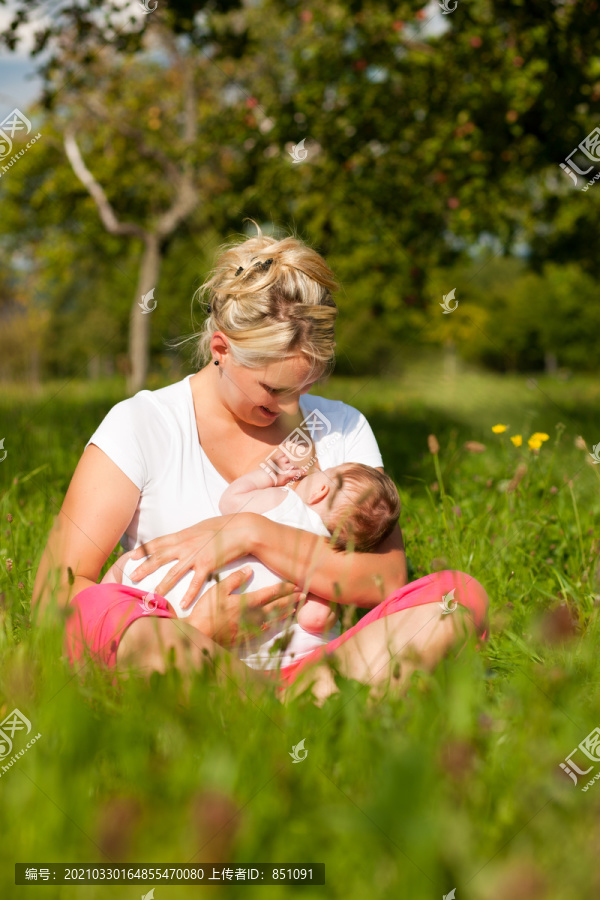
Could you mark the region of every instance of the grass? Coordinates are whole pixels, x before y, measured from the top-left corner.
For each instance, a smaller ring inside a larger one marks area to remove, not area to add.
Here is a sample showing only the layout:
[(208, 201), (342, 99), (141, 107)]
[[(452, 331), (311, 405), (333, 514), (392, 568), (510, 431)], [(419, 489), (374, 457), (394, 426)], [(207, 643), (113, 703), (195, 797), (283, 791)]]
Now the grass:
[[(310, 889), (313, 896), (362, 900), (365, 895), (438, 899), (456, 887), (456, 900), (563, 900), (597, 894), (600, 787), (581, 793), (558, 765), (600, 722), (596, 648), (599, 635), (599, 469), (574, 441), (581, 434), (590, 448), (600, 440), (597, 412), (600, 390), (597, 380), (578, 376), (567, 382), (488, 374), (464, 367), (452, 375), (433, 358), (409, 363), (394, 380), (335, 379), (313, 392), (346, 401), (366, 413), (402, 499), (402, 523), (412, 577), (449, 566), (467, 571), (483, 583), (491, 598), (491, 638), (480, 651), (470, 644), (457, 658), (444, 660), (432, 675), (414, 674), (408, 693), (370, 705), (365, 687), (339, 678), (340, 692), (318, 710), (306, 695), (284, 708), (270, 692), (244, 694), (230, 681), (218, 687), (207, 671), (198, 673), (188, 694), (175, 673), (119, 684), (88, 666), (83, 680), (75, 678), (61, 656), (61, 621), (54, 630), (30, 629), (29, 596), (46, 536), (83, 447), (106, 411), (124, 395), (119, 382), (51, 384), (36, 393), (25, 387), (3, 387), (0, 403), (1, 434), (8, 457), (0, 464), (0, 714), (20, 708), (42, 737), (0, 777), (1, 896), (35, 897), (37, 886), (13, 887), (14, 862), (139, 863), (326, 863), (327, 885)], [(138, 898), (150, 888), (140, 886), (45, 886), (45, 898)], [(247, 887), (249, 894), (276, 898), (296, 896), (299, 888), (280, 885)], [(157, 886), (155, 899), (197, 897), (197, 887)], [(293, 765), (288, 752), (303, 738), (309, 753), (304, 763)], [(550, 435), (537, 454), (527, 448), (527, 437), (536, 430)], [(516, 490), (507, 490), (520, 462), (528, 466)], [(441, 448), (436, 458), (428, 450), (427, 435), (435, 434)], [(484, 453), (465, 450), (467, 440), (485, 444)], [(508, 438), (520, 432), (525, 445), (517, 450)], [(501, 421), (511, 430), (496, 436), (490, 428)]]

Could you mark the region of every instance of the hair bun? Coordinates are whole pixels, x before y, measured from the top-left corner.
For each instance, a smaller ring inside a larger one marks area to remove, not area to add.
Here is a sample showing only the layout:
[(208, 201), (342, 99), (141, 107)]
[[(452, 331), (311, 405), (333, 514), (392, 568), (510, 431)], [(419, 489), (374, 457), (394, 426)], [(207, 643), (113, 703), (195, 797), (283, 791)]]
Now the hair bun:
[[(253, 268), (259, 269), (263, 271), (267, 271), (270, 267), (273, 262), (273, 258), (270, 258), (265, 261), (256, 263)], [(243, 266), (239, 266), (235, 274), (235, 278), (236, 277), (241, 274), (244, 270)], [(251, 263), (252, 261), (257, 257), (255, 257), (251, 259)]]
[(336, 305), (331, 294), (340, 289), (334, 274), (319, 254), (293, 235), (277, 238), (263, 235), (257, 223), (253, 222), (258, 236), (235, 241), (221, 246), (212, 269), (196, 292), (206, 313), (201, 332), (191, 337), (198, 340), (195, 362), (200, 366), (210, 362), (212, 355), (210, 345), (217, 328), (227, 338), (235, 364), (247, 368), (258, 368), (291, 355), (305, 356), (311, 374), (321, 374), (333, 367), (334, 361)]

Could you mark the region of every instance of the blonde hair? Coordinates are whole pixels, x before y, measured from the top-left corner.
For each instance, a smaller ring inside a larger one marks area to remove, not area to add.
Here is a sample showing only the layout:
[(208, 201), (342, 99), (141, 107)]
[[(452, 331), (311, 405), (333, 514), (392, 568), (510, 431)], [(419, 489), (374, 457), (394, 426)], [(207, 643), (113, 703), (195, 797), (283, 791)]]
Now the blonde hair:
[(214, 269), (197, 292), (201, 303), (206, 303), (208, 316), (199, 334), (193, 335), (197, 342), (194, 361), (198, 367), (207, 363), (211, 358), (210, 343), (215, 332), (220, 331), (227, 337), (234, 363), (249, 368), (259, 368), (293, 353), (302, 354), (311, 361), (311, 376), (324, 374), (334, 366), (335, 322), (338, 311), (331, 294), (340, 288), (333, 273), (320, 255), (295, 236), (278, 239), (263, 234), (257, 223), (250, 219), (256, 227), (258, 235), (221, 246)]
[(332, 535), (331, 545), (333, 549), (343, 551), (351, 544), (356, 552), (367, 552), (373, 549), (392, 532), (398, 522), (401, 506), (397, 489), (392, 479), (387, 475), (370, 466), (356, 463), (349, 463), (340, 465), (340, 471), (335, 473), (336, 486), (333, 493), (332, 504), (338, 499), (336, 510), (325, 523)]

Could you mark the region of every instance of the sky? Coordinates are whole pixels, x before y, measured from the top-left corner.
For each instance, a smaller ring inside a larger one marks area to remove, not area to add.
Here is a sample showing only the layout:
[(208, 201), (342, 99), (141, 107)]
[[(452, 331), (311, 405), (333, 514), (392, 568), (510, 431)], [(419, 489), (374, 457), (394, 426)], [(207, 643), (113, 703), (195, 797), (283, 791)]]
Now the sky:
[[(45, 55), (41, 55), (32, 59), (30, 53), (34, 40), (34, 34), (47, 20), (47, 15), (37, 14), (35, 22), (24, 27), (20, 30), (21, 39), (16, 50), (10, 53), (4, 49), (0, 49), (0, 114), (4, 109), (9, 112), (16, 107), (22, 110), (38, 98), (41, 92), (42, 81), (36, 73), (44, 61)], [(6, 29), (12, 18), (17, 4), (13, 0), (9, 0), (5, 5), (0, 6), (0, 32)], [(125, 0), (121, 8), (125, 20), (132, 14), (139, 18), (143, 17), (144, 13), (139, 2), (135, 0)], [(55, 10), (66, 0), (59, 0), (59, 3), (54, 5)], [(119, 16), (114, 16), (113, 21), (119, 22)]]
[[(38, 59), (32, 60), (29, 55), (33, 40), (33, 35), (36, 26), (28, 26), (23, 32), (24, 37), (16, 51), (11, 54), (4, 49), (0, 50), (0, 109), (9, 112), (16, 107), (22, 109), (27, 106), (38, 97), (41, 89), (41, 79), (35, 74), (41, 63)], [(10, 0), (6, 6), (0, 6), (0, 31), (4, 31), (11, 21), (15, 4)]]
[(9, 112), (16, 107), (21, 109), (25, 108), (39, 96), (41, 85), (41, 80), (35, 74), (36, 67), (30, 59), (16, 58), (11, 59), (6, 55), (0, 57), (0, 108)]

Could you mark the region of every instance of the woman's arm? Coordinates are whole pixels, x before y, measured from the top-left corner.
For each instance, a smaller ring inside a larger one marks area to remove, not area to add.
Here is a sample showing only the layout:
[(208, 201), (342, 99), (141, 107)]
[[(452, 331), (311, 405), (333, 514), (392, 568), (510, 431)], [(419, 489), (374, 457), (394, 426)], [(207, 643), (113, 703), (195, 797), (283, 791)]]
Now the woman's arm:
[(302, 588), (326, 600), (371, 609), (393, 592), (407, 583), (406, 557), (399, 524), (387, 539), (381, 542), (377, 550), (366, 553), (334, 551), (322, 537), (271, 521), (263, 516), (256, 516), (256, 522), (251, 531), (251, 553), (257, 556), (262, 562)]
[[(32, 603), (42, 609), (46, 607), (55, 591), (57, 605), (66, 606), (77, 593), (97, 582), (100, 571), (134, 515), (140, 493), (137, 487), (101, 449), (91, 443), (85, 450), (76, 468), (60, 511), (55, 520), (39, 565), (34, 586)], [(69, 568), (73, 577), (69, 585)]]

